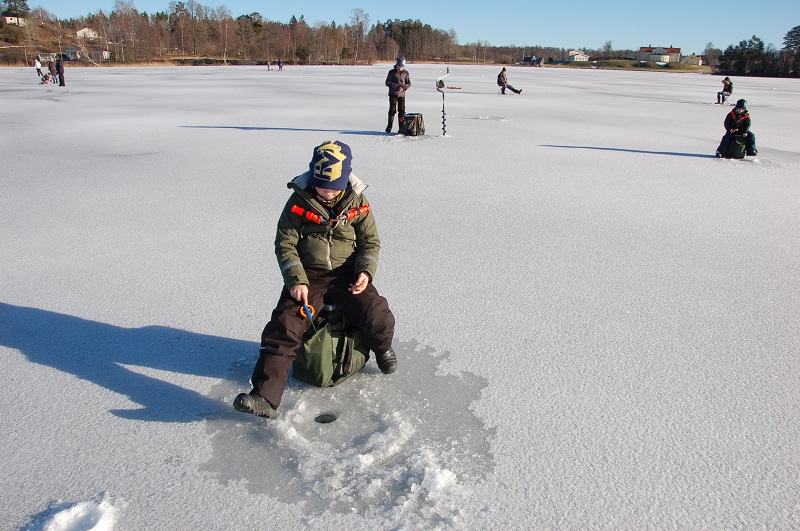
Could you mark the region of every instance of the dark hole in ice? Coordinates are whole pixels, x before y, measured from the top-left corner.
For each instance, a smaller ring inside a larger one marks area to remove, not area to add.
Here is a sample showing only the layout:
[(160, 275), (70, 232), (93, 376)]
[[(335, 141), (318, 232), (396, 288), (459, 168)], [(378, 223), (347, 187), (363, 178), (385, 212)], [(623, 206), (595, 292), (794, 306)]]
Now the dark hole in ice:
[(335, 414), (331, 413), (322, 413), (315, 418), (316, 423), (329, 423), (334, 422), (337, 418)]

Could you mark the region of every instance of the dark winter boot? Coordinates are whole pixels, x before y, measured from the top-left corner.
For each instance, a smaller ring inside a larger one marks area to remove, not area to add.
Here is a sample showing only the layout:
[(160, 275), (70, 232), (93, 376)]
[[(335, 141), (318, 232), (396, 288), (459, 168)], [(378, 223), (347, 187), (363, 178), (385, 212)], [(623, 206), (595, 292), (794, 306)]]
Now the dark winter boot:
[(390, 374), (395, 372), (397, 368), (397, 361), (395, 353), (391, 347), (387, 352), (383, 353), (375, 353), (376, 361), (381, 372), (385, 374)]
[(390, 133), (392, 129), (393, 125), (394, 116), (393, 115), (389, 115), (388, 117), (388, 121), (387, 126), (385, 130), (386, 133)]
[(277, 417), (277, 412), (264, 397), (254, 393), (249, 394), (241, 393), (235, 399), (233, 403), (234, 408), (238, 411), (255, 415), (266, 418), (273, 419)]

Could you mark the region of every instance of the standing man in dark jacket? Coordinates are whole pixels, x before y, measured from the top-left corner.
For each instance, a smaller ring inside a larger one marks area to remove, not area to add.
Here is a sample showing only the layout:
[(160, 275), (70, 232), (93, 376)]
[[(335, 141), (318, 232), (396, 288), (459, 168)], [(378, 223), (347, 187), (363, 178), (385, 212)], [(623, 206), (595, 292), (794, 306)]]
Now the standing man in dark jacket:
[(275, 419), (296, 352), (311, 321), (300, 313), (303, 306), (322, 309), (324, 297), (340, 307), (350, 323), (363, 330), (367, 345), (374, 354), (379, 368), (384, 374), (394, 373), (397, 367), (396, 357), (392, 348), (395, 320), (386, 299), (380, 295), (372, 283), (377, 267), (380, 243), (374, 217), (363, 193), (367, 186), (351, 172), (352, 153), (348, 145), (337, 141), (327, 141), (315, 148), (308, 171), (296, 177), (287, 185), (293, 192), (279, 219), (274, 251), (285, 283), (279, 301), (262, 333), (260, 356), (251, 378), (253, 389), (249, 394), (240, 393), (232, 403), (238, 411)]
[(60, 56), (56, 62), (56, 70), (58, 74), (59, 82), (59, 86), (65, 86), (64, 71), (64, 64), (63, 60)]
[(405, 58), (401, 56), (396, 59), (396, 63), (393, 68), (388, 74), (386, 79), (385, 84), (389, 89), (389, 104), (388, 121), (386, 129), (386, 133), (390, 133), (392, 129), (395, 114), (399, 112), (399, 127), (401, 127), (404, 120), (405, 110), (405, 102), (406, 92), (411, 85), (410, 77), (408, 73), (405, 69)]
[(726, 131), (717, 150), (716, 155), (717, 158), (728, 157), (730, 145), (736, 135), (745, 137), (745, 148), (747, 156), (756, 156), (758, 152), (756, 146), (756, 142), (755, 135), (750, 131), (751, 121), (746, 105), (746, 100), (742, 99), (737, 101), (735, 108), (726, 116), (724, 123)]

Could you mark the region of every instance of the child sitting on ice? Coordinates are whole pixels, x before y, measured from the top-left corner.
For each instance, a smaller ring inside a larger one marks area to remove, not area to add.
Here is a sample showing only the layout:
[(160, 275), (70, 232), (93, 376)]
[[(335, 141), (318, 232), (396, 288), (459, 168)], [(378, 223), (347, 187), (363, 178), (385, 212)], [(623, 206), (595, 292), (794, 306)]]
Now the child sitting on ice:
[(395, 321), (386, 299), (380, 295), (372, 283), (377, 267), (380, 243), (374, 218), (367, 200), (363, 193), (367, 186), (353, 174), (351, 168), (352, 154), (349, 146), (339, 141), (327, 141), (315, 148), (307, 171), (293, 179), (288, 185), (293, 192), (279, 219), (275, 244), (275, 250), (284, 283), (279, 301), (262, 333), (260, 355), (251, 378), (253, 389), (236, 397), (233, 405), (238, 411), (275, 419), (294, 358), (303, 337), (312, 322), (299, 311), (306, 306), (322, 308), (325, 296), (341, 308), (351, 323), (363, 331), (367, 346), (374, 352), (378, 367), (385, 374), (396, 372), (397, 360), (392, 345)]

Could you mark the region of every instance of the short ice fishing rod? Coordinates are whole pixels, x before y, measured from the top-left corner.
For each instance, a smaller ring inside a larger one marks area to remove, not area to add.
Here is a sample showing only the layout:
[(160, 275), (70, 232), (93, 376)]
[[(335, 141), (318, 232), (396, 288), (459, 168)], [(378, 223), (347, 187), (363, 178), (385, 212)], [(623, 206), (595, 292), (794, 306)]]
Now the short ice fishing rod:
[[(309, 319), (313, 328), (316, 334), (318, 331), (313, 321), (313, 316), (314, 318), (315, 312), (314, 307), (309, 305), (303, 304), (299, 312), (301, 316)], [(321, 340), (318, 336), (318, 341), (322, 341)]]

